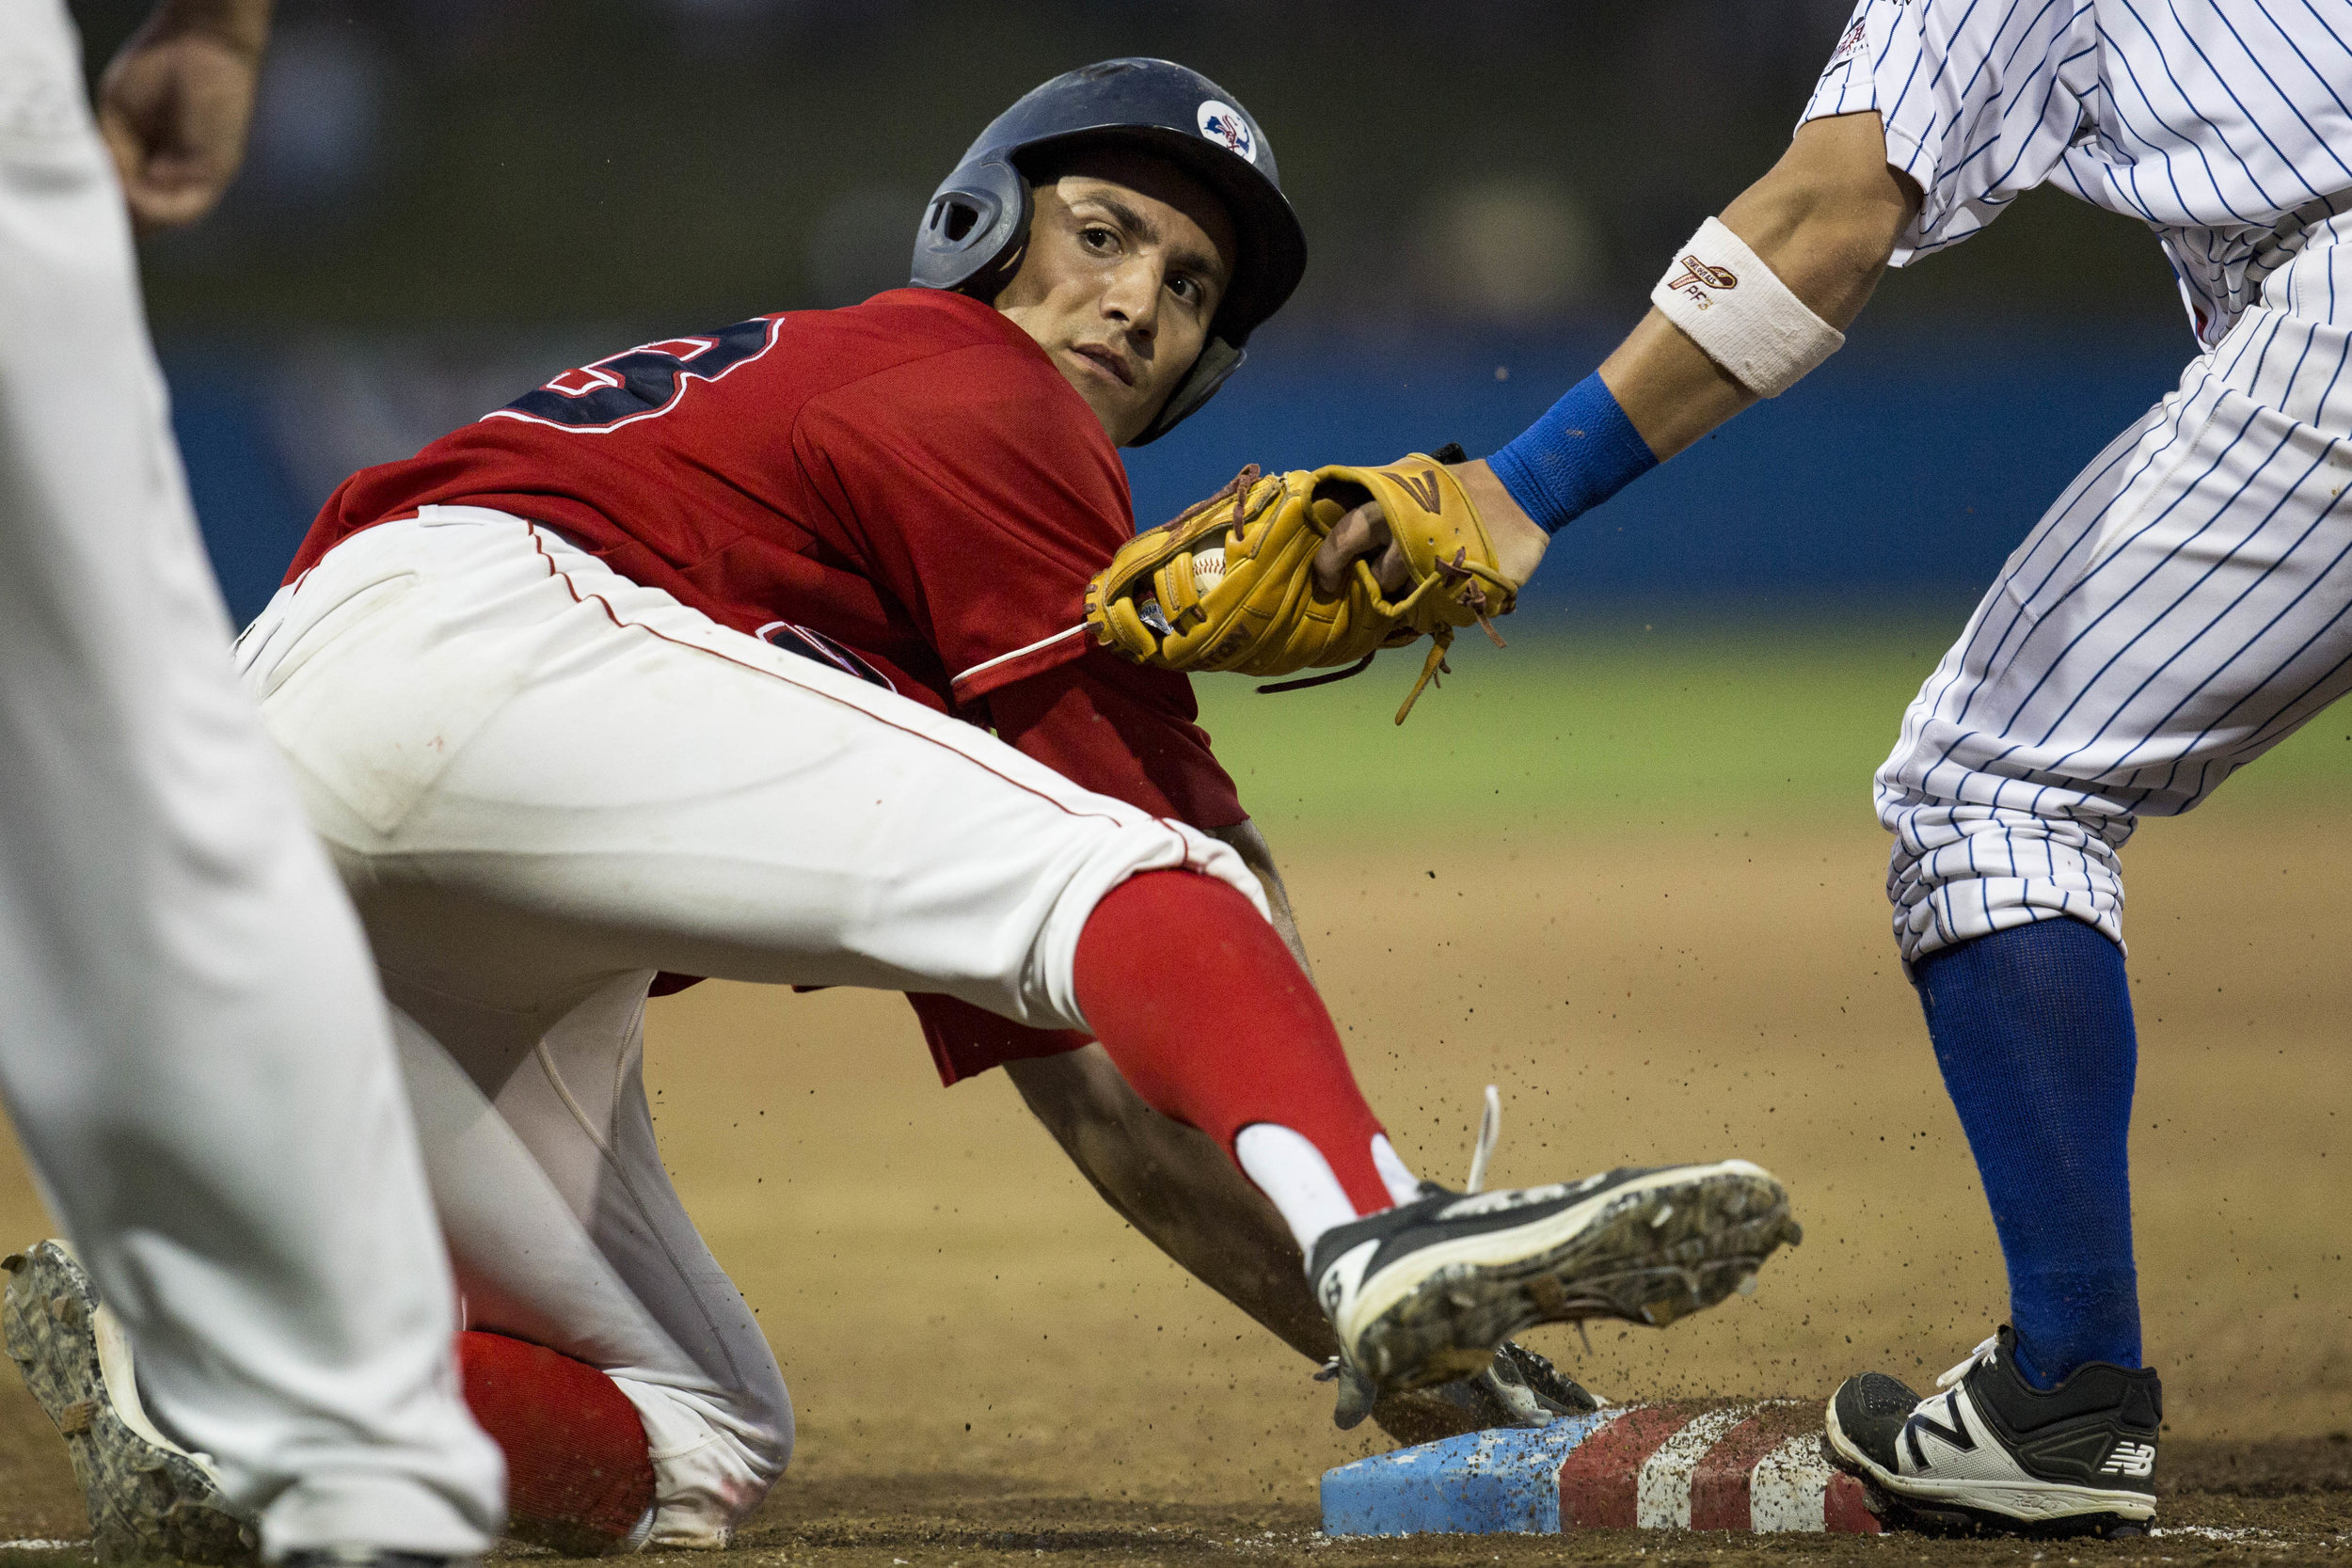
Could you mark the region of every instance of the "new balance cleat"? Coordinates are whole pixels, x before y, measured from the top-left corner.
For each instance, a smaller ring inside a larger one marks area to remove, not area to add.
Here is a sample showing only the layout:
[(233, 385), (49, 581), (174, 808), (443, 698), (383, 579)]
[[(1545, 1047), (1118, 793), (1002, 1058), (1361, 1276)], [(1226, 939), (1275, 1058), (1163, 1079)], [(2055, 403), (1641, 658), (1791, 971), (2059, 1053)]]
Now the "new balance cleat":
[(1468, 1195), (1442, 1192), (1333, 1228), (1316, 1242), (1309, 1279), (1340, 1338), (1346, 1365), (1384, 1396), (1484, 1372), (1503, 1339), (1535, 1323), (1611, 1317), (1661, 1326), (1749, 1287), (1764, 1259), (1778, 1245), (1802, 1240), (1781, 1184), (1752, 1163), (1731, 1161), (1711, 1164), (1615, 1170), (1577, 1182)]
[(1833, 1462), (1871, 1484), (1890, 1502), (1889, 1519), (1931, 1529), (1986, 1529), (2039, 1535), (2140, 1533), (2154, 1515), (2154, 1470), (2161, 1418), (2161, 1387), (2156, 1372), (2095, 1363), (2080, 1368), (2054, 1391), (2036, 1390), (2015, 1370), (2013, 1331), (2006, 1325), (1937, 1381), (1941, 1392), (1922, 1400), (1896, 1379), (1875, 1372), (1850, 1379), (1838, 1388), (1826, 1412), (1826, 1435)]
[(258, 1539), (252, 1528), (231, 1513), (206, 1459), (173, 1443), (152, 1424), (138, 1397), (128, 1339), (65, 1243), (48, 1240), (0, 1262), (9, 1275), (0, 1302), (0, 1335), (32, 1392), (66, 1441), (76, 1478), (84, 1491), (96, 1555), (102, 1561), (166, 1559), (214, 1565), (258, 1561)]

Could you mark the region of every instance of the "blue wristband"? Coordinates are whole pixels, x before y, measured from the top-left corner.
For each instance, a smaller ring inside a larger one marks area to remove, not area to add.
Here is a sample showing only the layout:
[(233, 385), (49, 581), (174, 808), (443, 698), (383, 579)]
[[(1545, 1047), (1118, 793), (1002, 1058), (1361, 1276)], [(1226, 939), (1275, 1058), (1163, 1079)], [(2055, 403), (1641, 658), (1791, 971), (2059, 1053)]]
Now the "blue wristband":
[(1514, 499), (1549, 533), (1555, 531), (1659, 463), (1597, 372), (1565, 393), (1544, 416), (1489, 459), (1490, 467)]

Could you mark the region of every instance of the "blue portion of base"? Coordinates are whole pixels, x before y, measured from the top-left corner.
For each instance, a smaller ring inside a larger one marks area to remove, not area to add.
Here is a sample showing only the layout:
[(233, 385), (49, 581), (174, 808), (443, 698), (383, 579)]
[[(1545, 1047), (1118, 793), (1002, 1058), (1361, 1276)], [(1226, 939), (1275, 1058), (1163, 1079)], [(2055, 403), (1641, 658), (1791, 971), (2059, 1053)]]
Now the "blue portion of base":
[(1324, 1533), (1330, 1536), (1435, 1533), (1558, 1533), (1561, 1528), (1558, 1475), (1565, 1455), (1619, 1411), (1562, 1418), (1541, 1430), (1506, 1430), (1470, 1433), (1369, 1458), (1327, 1471), (1321, 1483)]

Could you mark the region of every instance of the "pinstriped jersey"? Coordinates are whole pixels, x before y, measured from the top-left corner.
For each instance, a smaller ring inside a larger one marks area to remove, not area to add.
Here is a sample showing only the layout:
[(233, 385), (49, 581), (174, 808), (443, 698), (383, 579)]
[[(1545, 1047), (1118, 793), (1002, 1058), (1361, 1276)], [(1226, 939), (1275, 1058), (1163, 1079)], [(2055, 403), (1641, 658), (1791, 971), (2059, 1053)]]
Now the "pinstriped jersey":
[(1893, 257), (1896, 265), (1967, 239), (2024, 191), (2050, 182), (2096, 205), (2143, 219), (2159, 234), (2201, 340), (2213, 345), (2247, 308), (2263, 302), (2263, 283), (2312, 240), (2324, 245), (2335, 230), (2323, 220), (2352, 208), (2352, 0), (1861, 0), (1803, 119), (1877, 110), (1885, 123), (1889, 161), (1919, 182), (1924, 206)]

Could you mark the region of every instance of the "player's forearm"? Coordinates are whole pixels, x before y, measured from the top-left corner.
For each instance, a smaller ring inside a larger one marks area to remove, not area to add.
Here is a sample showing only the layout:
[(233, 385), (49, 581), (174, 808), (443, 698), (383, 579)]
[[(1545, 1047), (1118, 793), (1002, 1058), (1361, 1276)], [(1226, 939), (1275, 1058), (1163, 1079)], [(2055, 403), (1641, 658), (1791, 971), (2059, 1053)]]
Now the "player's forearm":
[[(1745, 245), (1736, 272), (1681, 253), (1671, 305), (1686, 313), (1682, 325), (1654, 308), (1592, 377), (1571, 389), (1530, 429), (1489, 459), (1458, 470), (1497, 542), (1499, 559), (1522, 581), (1540, 561), (1549, 535), (1656, 465), (1675, 455), (1764, 395), (1786, 388), (1827, 354), (1867, 301), (1918, 205), (1917, 188), (1887, 165), (1882, 122), (1875, 113), (1812, 120), (1801, 128), (1786, 155), (1724, 212), (1714, 242), (1729, 252)], [(1680, 297), (1686, 286), (1700, 303)]]
[[(1340, 1351), (1328, 1321), (1312, 1295), (1296, 1242), (1276, 1210), (1208, 1137), (1152, 1111), (1137, 1097), (1099, 1045), (1080, 1051), (1007, 1063), (1005, 1069), (1032, 1111), (1110, 1207), (1168, 1257), (1298, 1353), (1321, 1364)], [(1385, 1395), (1372, 1407), (1372, 1418), (1402, 1444), (1432, 1441), (1476, 1428), (1489, 1403), (1455, 1397), (1457, 1385)]]
[(1206, 1135), (1152, 1111), (1134, 1093), (1099, 1045), (1082, 1051), (1007, 1064), (1007, 1070), (1030, 1108), (1109, 1205), (1163, 1252), (1292, 1347), (1318, 1362), (1337, 1353), (1336, 1339), (1308, 1288), (1303, 1258), (1277, 1211)]
[[(1815, 315), (1840, 331), (1853, 322), (1873, 293), (1917, 203), (1905, 181), (1886, 165), (1883, 134), (1875, 114), (1814, 120), (1802, 127), (1783, 159), (1728, 207), (1720, 220), (1748, 245)], [(1661, 462), (1677, 454), (1758, 399), (1656, 309), (1600, 366), (1599, 375), (1654, 454)]]
[(1722, 219), (1820, 316), (1841, 330), (1856, 319), (1883, 277), (1898, 242), (1918, 209), (1918, 187), (1886, 162), (1887, 147), (1878, 115), (1872, 113), (1815, 119), (1800, 128), (1788, 150), (1770, 171), (1726, 208)]

